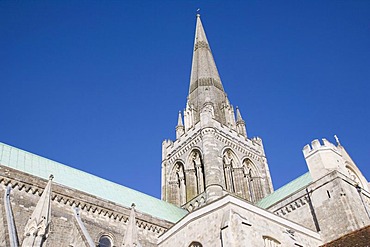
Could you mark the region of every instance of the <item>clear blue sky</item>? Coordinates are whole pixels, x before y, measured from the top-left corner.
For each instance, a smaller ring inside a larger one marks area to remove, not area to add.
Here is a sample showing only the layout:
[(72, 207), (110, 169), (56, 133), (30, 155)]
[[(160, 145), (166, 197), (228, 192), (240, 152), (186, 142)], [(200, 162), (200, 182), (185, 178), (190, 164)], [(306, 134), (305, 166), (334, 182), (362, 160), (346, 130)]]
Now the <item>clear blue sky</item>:
[(190, 75), (196, 9), (201, 8), (202, 20), (226, 91), (232, 104), (239, 107), (246, 122), (249, 136), (260, 136), (263, 140), (275, 189), (308, 171), (301, 151), (304, 145), (316, 138), (326, 138), (333, 142), (335, 133), (366, 177), (370, 179), (369, 157), (370, 151), (370, 98), (370, 0), (358, 1), (99, 1), (0, 1), (0, 141), (57, 161), (160, 198), (161, 144), (164, 139), (174, 139), (178, 111), (185, 107)]

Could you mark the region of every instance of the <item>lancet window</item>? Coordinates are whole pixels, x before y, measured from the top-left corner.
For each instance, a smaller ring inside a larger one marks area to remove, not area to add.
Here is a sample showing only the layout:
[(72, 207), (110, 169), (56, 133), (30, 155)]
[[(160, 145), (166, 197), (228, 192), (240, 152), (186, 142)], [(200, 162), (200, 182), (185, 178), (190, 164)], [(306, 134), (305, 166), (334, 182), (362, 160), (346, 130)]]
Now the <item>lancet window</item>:
[(232, 151), (229, 149), (224, 152), (223, 159), (224, 176), (225, 182), (226, 190), (233, 193), (235, 192), (235, 187), (233, 175), (233, 169), (235, 165), (235, 163)]
[(204, 176), (204, 168), (200, 153), (198, 150), (194, 150), (191, 155), (192, 163), (195, 170), (196, 183), (197, 193), (198, 194), (202, 193), (204, 190), (204, 183), (205, 185)]
[(185, 174), (186, 178), (186, 193), (187, 201), (191, 200), (192, 199), (205, 190), (205, 189), (204, 166), (201, 154), (199, 150), (195, 149), (190, 152), (188, 157), (187, 160), (185, 168), (186, 170)]
[(263, 198), (264, 196), (263, 188), (262, 183), (262, 178), (259, 173), (257, 169), (253, 163), (250, 159), (247, 159), (243, 161), (244, 182), (247, 189), (247, 193), (249, 194), (249, 200), (252, 202), (256, 202)]
[(180, 162), (176, 162), (172, 170), (169, 183), (170, 187), (169, 194), (170, 202), (175, 204), (178, 205), (182, 205), (186, 203), (186, 182), (185, 178), (184, 165)]

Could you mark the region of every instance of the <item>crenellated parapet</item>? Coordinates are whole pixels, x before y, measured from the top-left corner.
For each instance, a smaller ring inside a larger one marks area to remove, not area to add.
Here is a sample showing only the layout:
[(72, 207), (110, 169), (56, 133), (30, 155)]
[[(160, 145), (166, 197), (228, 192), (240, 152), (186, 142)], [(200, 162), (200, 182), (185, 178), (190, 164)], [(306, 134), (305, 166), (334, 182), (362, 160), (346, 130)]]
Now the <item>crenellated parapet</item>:
[(338, 138), (336, 135), (335, 137), (337, 145), (330, 142), (324, 138), (321, 141), (317, 139), (313, 140), (310, 144), (305, 145), (302, 151), (313, 180), (316, 180), (322, 177), (326, 174), (332, 171), (337, 171), (347, 176), (360, 185), (361, 188), (368, 190), (368, 182), (344, 148), (340, 143)]
[(319, 139), (314, 139), (311, 143), (304, 146), (303, 151), (304, 157), (307, 158), (317, 152), (321, 151), (330, 150), (340, 155), (340, 152), (337, 147), (332, 143), (327, 140), (328, 139), (323, 138), (321, 143)]
[(337, 170), (343, 173), (345, 172), (344, 167), (344, 161), (338, 147), (328, 141), (327, 139), (323, 138), (321, 143), (318, 139), (313, 140), (310, 145), (308, 144), (304, 146), (303, 151), (304, 156), (312, 178), (316, 180), (320, 178), (325, 174), (329, 173), (330, 171)]

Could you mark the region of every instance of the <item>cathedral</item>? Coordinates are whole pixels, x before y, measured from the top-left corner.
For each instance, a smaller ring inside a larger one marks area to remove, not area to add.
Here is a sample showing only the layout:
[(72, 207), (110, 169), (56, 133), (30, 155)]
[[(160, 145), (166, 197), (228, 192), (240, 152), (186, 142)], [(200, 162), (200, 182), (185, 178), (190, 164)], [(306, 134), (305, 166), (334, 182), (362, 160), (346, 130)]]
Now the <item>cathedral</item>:
[(305, 146), (302, 151), (309, 171), (280, 188), (274, 191), (262, 139), (249, 136), (240, 109), (233, 107), (226, 94), (199, 14), (196, 18), (195, 36), (188, 97), (184, 111), (179, 112), (175, 140), (165, 140), (162, 144), (161, 185), (161, 200), (9, 145), (0, 143), (0, 206), (0, 247), (58, 246), (83, 247), (141, 246), (146, 247), (275, 247), (296, 246), (300, 247), (335, 246), (370, 246), (370, 185), (336, 136), (336, 144), (324, 139), (315, 139)]

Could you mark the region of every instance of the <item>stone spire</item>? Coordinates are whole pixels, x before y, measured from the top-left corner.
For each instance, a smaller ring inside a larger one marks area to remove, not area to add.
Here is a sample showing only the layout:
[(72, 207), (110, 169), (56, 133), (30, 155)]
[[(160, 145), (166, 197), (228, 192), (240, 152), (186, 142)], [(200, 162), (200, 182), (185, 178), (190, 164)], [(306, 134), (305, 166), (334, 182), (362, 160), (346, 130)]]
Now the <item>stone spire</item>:
[(135, 205), (136, 204), (132, 203), (131, 208), (131, 210), (127, 227), (123, 242), (122, 246), (127, 247), (141, 247), (141, 245), (138, 240), (138, 236), (136, 223), (135, 214)]
[(49, 180), (34, 210), (25, 227), (24, 234), (24, 239), (21, 247), (37, 247), (35, 246), (41, 247), (46, 238), (48, 231), (51, 218), (51, 187), (52, 183), (53, 175), (50, 175)]
[(205, 103), (212, 103), (214, 108), (214, 119), (226, 125), (227, 121), (226, 113), (226, 109), (229, 103), (226, 97), (218, 71), (203, 27), (199, 14), (197, 14), (195, 37), (192, 64), (189, 92), (187, 105), (194, 108), (195, 113), (193, 117), (195, 125), (200, 119), (200, 113)]
[(242, 118), (240, 111), (238, 107), (236, 107), (236, 112), (237, 118), (236, 120), (237, 132), (242, 135), (246, 137), (247, 137), (245, 121)]

